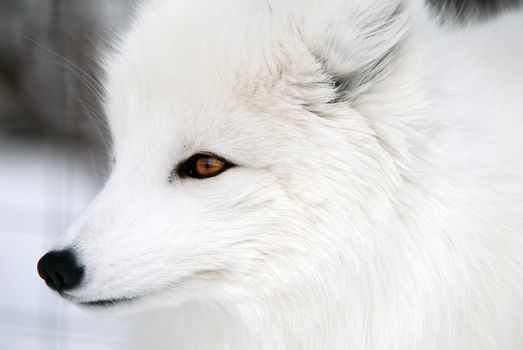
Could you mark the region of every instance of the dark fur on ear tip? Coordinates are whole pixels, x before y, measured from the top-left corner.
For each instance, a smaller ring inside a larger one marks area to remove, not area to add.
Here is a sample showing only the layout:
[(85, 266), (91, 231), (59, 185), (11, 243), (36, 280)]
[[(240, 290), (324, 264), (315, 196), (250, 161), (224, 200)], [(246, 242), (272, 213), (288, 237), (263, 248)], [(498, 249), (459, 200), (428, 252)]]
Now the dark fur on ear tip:
[(523, 0), (427, 0), (428, 4), (439, 17), (441, 22), (467, 22), (477, 20), (485, 20), (495, 16), (503, 12), (518, 8), (523, 4)]

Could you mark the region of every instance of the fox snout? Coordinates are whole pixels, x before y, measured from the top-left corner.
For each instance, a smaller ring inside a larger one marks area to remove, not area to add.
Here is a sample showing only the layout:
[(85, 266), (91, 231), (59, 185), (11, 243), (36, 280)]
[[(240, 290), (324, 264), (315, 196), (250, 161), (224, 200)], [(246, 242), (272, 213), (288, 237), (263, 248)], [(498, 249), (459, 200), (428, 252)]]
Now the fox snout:
[(84, 273), (83, 267), (79, 263), (73, 251), (69, 250), (62, 250), (60, 251), (51, 251), (44, 255), (39, 261), (37, 265), (37, 270), (39, 275), (46, 283), (50, 288), (60, 293), (64, 291), (72, 289), (81, 283)]

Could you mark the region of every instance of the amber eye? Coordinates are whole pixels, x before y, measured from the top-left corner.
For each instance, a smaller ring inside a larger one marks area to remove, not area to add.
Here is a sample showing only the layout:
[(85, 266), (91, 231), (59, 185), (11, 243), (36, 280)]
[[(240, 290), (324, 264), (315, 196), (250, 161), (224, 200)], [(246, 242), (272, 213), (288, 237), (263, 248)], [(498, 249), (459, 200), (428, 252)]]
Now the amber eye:
[(208, 153), (199, 153), (192, 156), (188, 159), (180, 164), (179, 165), (176, 170), (176, 174), (180, 177), (190, 177), (200, 179), (209, 178), (218, 175), (233, 166), (235, 165), (216, 155)]

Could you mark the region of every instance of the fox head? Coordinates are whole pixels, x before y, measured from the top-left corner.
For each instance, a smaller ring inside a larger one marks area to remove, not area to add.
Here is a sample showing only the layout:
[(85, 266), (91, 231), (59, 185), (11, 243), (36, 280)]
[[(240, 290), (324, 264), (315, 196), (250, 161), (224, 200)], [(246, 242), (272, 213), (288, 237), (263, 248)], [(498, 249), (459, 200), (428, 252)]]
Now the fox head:
[(115, 160), (111, 175), (101, 192), (40, 262), (39, 271), (48, 284), (66, 299), (86, 308), (100, 310), (136, 310), (159, 306), (172, 306), (201, 298), (238, 303), (290, 295), (307, 300), (308, 291), (322, 293), (335, 283), (336, 289), (364, 294), (369, 291), (363, 277), (378, 264), (371, 259), (381, 248), (367, 238), (375, 234), (387, 241), (378, 228), (386, 225), (393, 211), (395, 187), (400, 178), (397, 161), (408, 158), (410, 141), (396, 135), (408, 135), (407, 122), (398, 128), (386, 117), (406, 114), (397, 103), (412, 109), (419, 93), (400, 72), (407, 63), (394, 58), (406, 54), (403, 45), (409, 29), (409, 6), (400, 0), (258, 1), (156, 1), (143, 4), (129, 29), (105, 58), (105, 109), (112, 135), (112, 150)]

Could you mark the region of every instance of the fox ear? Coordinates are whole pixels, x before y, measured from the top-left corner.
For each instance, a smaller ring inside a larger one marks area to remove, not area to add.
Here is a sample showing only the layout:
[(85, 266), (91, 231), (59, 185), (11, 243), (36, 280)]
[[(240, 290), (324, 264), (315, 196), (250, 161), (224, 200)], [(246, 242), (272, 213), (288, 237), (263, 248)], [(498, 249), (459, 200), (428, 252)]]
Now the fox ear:
[(324, 67), (327, 72), (336, 79), (345, 77), (361, 70), (383, 59), (400, 42), (406, 31), (408, 15), (406, 9), (405, 0), (309, 0), (304, 8), (302, 35), (309, 50)]

